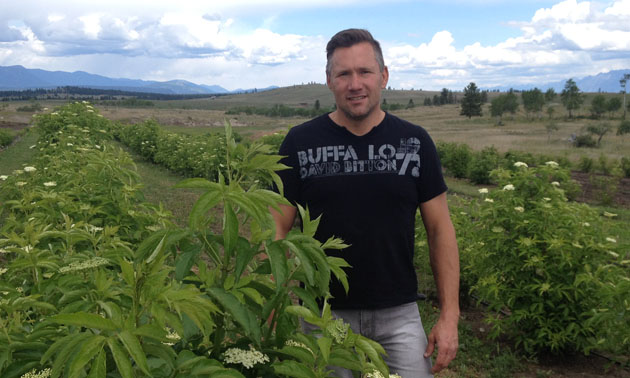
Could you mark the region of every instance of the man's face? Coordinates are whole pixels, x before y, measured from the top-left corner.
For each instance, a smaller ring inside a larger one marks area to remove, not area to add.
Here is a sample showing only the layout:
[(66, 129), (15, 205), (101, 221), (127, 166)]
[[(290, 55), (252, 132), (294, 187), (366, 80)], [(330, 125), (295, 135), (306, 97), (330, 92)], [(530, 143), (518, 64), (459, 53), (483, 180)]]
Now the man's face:
[(365, 41), (347, 48), (337, 48), (331, 58), (331, 69), (327, 77), (327, 84), (334, 95), (337, 107), (349, 120), (360, 121), (373, 114), (380, 105), (381, 90), (385, 88), (388, 78), (387, 67), (381, 72), (372, 46)]

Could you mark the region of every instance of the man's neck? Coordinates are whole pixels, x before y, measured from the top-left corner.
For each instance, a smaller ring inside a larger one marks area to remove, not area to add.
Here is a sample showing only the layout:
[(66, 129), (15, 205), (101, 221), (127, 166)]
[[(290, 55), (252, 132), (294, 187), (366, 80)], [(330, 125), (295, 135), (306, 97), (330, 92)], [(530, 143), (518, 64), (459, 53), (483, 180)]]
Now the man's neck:
[(345, 128), (354, 135), (361, 136), (368, 133), (382, 122), (385, 116), (385, 112), (379, 108), (363, 120), (354, 120), (346, 116), (338, 109), (328, 115), (331, 120), (338, 125)]

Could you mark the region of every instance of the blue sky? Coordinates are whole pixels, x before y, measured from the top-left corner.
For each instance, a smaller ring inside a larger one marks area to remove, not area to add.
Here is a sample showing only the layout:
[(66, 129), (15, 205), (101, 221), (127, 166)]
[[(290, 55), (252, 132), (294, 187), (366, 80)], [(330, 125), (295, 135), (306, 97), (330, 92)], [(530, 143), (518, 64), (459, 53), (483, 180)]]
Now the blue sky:
[(582, 77), (612, 70), (630, 68), (630, 0), (583, 1), (431, 0), (330, 0), (308, 1), (286, 0), (222, 0), (218, 1), (168, 0), (137, 1), (129, 0), (26, 0), (16, 1), (0, 0), (0, 66), (22, 65), (28, 68), (68, 71), (83, 71), (108, 76), (161, 81), (181, 79), (200, 84), (220, 85), (227, 89), (290, 85), (311, 82), (325, 83), (325, 44), (339, 30), (351, 27), (368, 28), (381, 43), (390, 73), (390, 86), (395, 88), (450, 89), (460, 90), (472, 81), (483, 87), (543, 83)]

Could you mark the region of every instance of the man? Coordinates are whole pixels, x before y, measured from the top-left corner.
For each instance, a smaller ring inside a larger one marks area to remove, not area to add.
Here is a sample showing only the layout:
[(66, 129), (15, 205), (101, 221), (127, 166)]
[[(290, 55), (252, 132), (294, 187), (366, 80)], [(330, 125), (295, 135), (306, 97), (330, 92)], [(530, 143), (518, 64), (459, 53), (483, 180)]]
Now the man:
[[(446, 189), (435, 147), (425, 130), (385, 112), (380, 108), (381, 92), (387, 85), (388, 71), (384, 64), (380, 45), (367, 30), (349, 29), (337, 33), (327, 44), (327, 84), (335, 98), (337, 110), (290, 129), (280, 149), (280, 154), (287, 157), (282, 161), (292, 168), (279, 173), (284, 183), (285, 195), (292, 203), (308, 207), (313, 217), (322, 216), (316, 236), (322, 242), (332, 235), (342, 238), (350, 247), (345, 250), (331, 253), (344, 258), (353, 267), (347, 271), (350, 289), (347, 295), (341, 284), (334, 279), (331, 283), (331, 306), (336, 316), (349, 323), (352, 329), (381, 343), (387, 352), (386, 361), (391, 371), (405, 378), (427, 377), (445, 367), (455, 356), (458, 345), (457, 327), (458, 321), (459, 260), (454, 230), (447, 207)], [(413, 264), (415, 217), (418, 206), (427, 232), (431, 264), (434, 274), (440, 302), (440, 318), (426, 340), (417, 307), (417, 281)], [(276, 223), (276, 238), (284, 238), (292, 226), (296, 215), (296, 206), (281, 206), (281, 213), (272, 212)], [(437, 346), (438, 353), (435, 365), (431, 367), (431, 356)], [(347, 371), (339, 374), (350, 377)]]

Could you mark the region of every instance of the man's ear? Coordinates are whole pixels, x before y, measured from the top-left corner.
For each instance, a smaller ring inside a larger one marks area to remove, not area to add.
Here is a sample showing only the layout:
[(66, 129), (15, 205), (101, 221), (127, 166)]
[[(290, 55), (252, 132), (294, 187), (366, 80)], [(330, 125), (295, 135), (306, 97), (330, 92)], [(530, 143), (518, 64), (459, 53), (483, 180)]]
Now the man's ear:
[(389, 77), (389, 74), (387, 66), (384, 66), (384, 68), (382, 72), (383, 80), (381, 85), (381, 89), (385, 89), (387, 86), (388, 81)]

